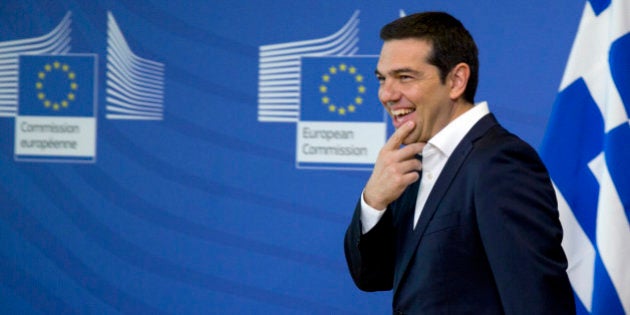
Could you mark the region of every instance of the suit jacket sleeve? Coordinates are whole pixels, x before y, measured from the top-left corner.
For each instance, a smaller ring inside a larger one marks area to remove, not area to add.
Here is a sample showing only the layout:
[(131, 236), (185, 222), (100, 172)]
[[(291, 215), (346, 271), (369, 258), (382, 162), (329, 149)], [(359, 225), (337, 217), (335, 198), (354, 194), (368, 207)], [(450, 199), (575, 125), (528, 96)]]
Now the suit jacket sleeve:
[(356, 206), (352, 220), (347, 230), (345, 237), (344, 246), (345, 254), (350, 273), (355, 283), (359, 289), (366, 291), (382, 291), (392, 289), (393, 283), (395, 251), (394, 250), (394, 230), (392, 226), (392, 211), (388, 208), (383, 216), (376, 225), (367, 233), (362, 235), (362, 228), (360, 219), (361, 205), (359, 200)]
[(566, 273), (567, 261), (561, 246), (562, 233), (554, 191), (545, 168), (533, 149), (520, 141), (512, 141), (497, 152), (493, 152), (491, 158), (486, 160), (488, 164), (479, 168), (483, 173), (478, 179), (474, 194), (480, 236), (490, 264), (506, 314), (520, 314), (524, 309), (530, 314), (575, 314), (573, 295)]

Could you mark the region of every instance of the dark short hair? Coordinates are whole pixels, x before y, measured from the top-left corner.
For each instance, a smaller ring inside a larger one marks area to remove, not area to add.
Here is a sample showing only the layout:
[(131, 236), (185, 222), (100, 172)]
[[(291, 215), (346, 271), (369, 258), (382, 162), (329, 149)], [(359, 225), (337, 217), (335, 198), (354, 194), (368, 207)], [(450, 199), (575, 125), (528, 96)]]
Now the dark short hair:
[(473, 103), (477, 88), (479, 65), (477, 47), (472, 37), (460, 21), (445, 12), (424, 12), (410, 15), (400, 18), (384, 26), (381, 30), (380, 37), (385, 41), (396, 39), (402, 39), (415, 38), (425, 40), (432, 44), (432, 52), (426, 61), (438, 68), (442, 83), (444, 83), (449, 72), (458, 64), (463, 62), (469, 65), (471, 71), (467, 86), (464, 92), (464, 99)]

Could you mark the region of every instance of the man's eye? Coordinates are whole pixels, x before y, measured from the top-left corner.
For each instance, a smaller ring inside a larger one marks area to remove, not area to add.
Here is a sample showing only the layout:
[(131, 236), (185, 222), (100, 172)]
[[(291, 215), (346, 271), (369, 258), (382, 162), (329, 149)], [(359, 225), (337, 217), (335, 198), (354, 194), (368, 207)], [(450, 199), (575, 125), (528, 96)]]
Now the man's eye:
[(378, 76), (376, 77), (378, 81), (378, 82), (382, 84), (383, 82), (384, 84), (385, 78), (382, 76)]

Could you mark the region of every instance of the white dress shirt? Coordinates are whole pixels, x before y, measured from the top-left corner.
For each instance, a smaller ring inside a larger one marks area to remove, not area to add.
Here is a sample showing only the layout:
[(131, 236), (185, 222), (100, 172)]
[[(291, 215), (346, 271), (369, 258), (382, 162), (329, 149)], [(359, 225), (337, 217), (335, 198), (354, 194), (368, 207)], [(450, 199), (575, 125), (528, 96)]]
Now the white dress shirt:
[[(458, 117), (447, 125), (429, 140), (423, 149), (422, 154), (422, 175), (414, 215), (414, 230), (423, 208), (434, 185), (447, 161), (457, 146), (465, 136), (480, 119), (489, 113), (488, 102), (483, 102), (476, 105)], [(361, 200), (361, 212), (362, 232), (366, 233), (377, 224), (386, 209), (379, 210), (373, 208), (366, 203), (362, 193)]]

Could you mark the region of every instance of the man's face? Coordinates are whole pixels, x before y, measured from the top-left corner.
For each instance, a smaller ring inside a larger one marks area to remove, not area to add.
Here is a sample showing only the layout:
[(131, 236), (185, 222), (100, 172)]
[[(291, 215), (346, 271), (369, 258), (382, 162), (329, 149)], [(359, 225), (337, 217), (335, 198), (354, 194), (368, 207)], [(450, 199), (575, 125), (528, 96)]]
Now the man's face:
[(452, 115), (453, 103), (449, 96), (450, 79), (447, 77), (445, 84), (441, 83), (438, 68), (427, 63), (427, 57), (431, 53), (432, 45), (426, 41), (418, 39), (404, 39), (388, 40), (383, 45), (377, 67), (376, 73), (380, 84), (378, 96), (381, 102), (391, 117), (393, 124), (396, 129), (408, 121), (415, 121), (415, 128), (403, 143), (408, 144), (418, 142), (426, 142), (449, 122)]

